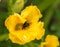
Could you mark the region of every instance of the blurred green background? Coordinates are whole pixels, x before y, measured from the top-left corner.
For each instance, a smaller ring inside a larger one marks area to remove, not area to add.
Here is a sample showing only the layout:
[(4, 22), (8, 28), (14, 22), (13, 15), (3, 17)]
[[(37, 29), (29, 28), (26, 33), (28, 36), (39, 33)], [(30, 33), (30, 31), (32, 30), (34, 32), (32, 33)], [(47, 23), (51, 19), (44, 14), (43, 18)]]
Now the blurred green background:
[[(25, 0), (21, 1), (23, 0), (18, 0), (20, 2), (17, 2), (17, 0), (4, 0), (0, 0), (0, 47), (39, 47), (39, 43), (40, 44), (43, 39), (44, 42), (44, 38), (45, 38), (47, 34), (51, 34), (56, 35), (59, 39), (60, 42), (60, 0)], [(9, 32), (8, 31), (4, 25), (4, 22), (7, 17), (11, 14), (15, 12), (20, 13), (26, 6), (30, 6), (28, 5), (36, 5), (40, 10), (43, 16), (44, 17), (38, 20), (40, 20), (44, 21), (45, 25), (44, 26), (45, 30), (45, 34), (43, 38), (42, 39), (42, 40), (37, 40), (39, 41), (35, 40), (27, 44), (23, 45), (14, 44), (9, 40), (8, 35)], [(19, 7), (18, 8), (18, 6), (19, 6)], [(59, 47), (60, 47), (60, 46), (59, 45)]]

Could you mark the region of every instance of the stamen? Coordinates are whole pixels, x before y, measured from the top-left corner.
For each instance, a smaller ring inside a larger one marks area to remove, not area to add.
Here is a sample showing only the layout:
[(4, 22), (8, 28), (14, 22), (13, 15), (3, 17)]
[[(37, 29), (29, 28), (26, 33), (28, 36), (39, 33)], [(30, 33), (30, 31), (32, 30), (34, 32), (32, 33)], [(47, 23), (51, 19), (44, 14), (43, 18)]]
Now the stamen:
[(22, 29), (22, 23), (18, 23), (17, 25), (16, 23), (15, 30), (19, 30)]
[(20, 23), (16, 24), (15, 29), (15, 30), (19, 30), (24, 29), (29, 26), (29, 23), (25, 22), (24, 24)]
[(47, 47), (45, 44), (43, 47)]
[(29, 23), (25, 22), (23, 25), (22, 29), (24, 29), (29, 26)]

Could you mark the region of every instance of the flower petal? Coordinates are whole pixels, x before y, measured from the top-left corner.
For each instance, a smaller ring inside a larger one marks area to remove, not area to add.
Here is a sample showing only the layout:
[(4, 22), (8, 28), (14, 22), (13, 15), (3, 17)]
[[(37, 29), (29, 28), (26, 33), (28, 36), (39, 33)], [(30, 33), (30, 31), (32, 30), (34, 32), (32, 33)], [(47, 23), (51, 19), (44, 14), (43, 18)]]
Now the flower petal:
[(21, 12), (21, 16), (27, 19), (28, 22), (33, 23), (38, 21), (40, 17), (41, 18), (42, 17), (41, 13), (37, 7), (38, 6), (29, 6), (27, 7)]
[(7, 28), (8, 29), (11, 31), (15, 30), (15, 28), (16, 24), (20, 23), (23, 24), (26, 20), (22, 18), (19, 14), (15, 13), (14, 14), (9, 16), (5, 21), (5, 25)]
[(57, 37), (54, 35), (47, 35), (46, 40), (45, 38), (45, 42), (42, 42), (40, 46), (41, 47), (45, 47), (43, 46), (48, 47), (58, 47), (59, 46), (59, 42)]

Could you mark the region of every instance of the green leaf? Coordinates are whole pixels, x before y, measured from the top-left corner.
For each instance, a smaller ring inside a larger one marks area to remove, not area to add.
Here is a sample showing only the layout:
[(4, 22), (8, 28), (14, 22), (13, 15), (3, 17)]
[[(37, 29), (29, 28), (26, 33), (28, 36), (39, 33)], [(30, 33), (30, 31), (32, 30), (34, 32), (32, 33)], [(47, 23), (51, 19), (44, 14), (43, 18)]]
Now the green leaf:
[(7, 11), (7, 4), (6, 0), (1, 0), (0, 5), (0, 11)]
[(6, 30), (5, 24), (5, 22), (4, 24), (5, 20), (8, 16), (7, 12), (2, 12), (1, 10), (0, 15), (0, 34), (7, 33), (7, 28)]
[(48, 8), (45, 12), (43, 19), (43, 20), (45, 24), (45, 28), (47, 28), (53, 15), (52, 15), (54, 11), (54, 9), (58, 3), (58, 0), (56, 0), (53, 5)]
[(57, 23), (56, 26), (56, 32), (53, 33), (60, 38), (60, 23)]
[(60, 10), (58, 9), (56, 9), (56, 14), (55, 12), (56, 16), (55, 14), (56, 20), (60, 22)]
[(27, 0), (24, 0), (25, 3), (27, 3)]
[(32, 3), (35, 5), (39, 6), (38, 7), (42, 12), (46, 9), (51, 5), (53, 5), (54, 2), (56, 2), (56, 0), (51, 0), (53, 1), (49, 0), (34, 0)]
[(4, 24), (6, 17), (8, 17), (8, 16), (7, 12), (2, 12), (1, 10), (0, 15), (0, 41), (2, 41), (7, 38), (7, 35), (8, 31), (5, 26), (5, 22)]
[(0, 35), (0, 41), (7, 40), (8, 38), (8, 34), (4, 34)]

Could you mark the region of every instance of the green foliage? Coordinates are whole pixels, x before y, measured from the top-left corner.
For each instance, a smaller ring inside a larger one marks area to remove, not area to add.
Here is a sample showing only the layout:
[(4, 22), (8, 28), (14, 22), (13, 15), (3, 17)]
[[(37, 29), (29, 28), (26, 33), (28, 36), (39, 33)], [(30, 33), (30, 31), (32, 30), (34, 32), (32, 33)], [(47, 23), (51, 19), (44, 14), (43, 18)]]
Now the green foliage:
[(54, 4), (55, 1), (56, 3), (56, 0), (51, 0), (53, 1), (49, 0), (33, 0), (32, 4), (33, 2), (33, 4), (38, 6), (38, 7), (42, 12), (50, 6)]
[(11, 13), (16, 12), (20, 12), (24, 5), (24, 0), (7, 0), (7, 3), (9, 12), (13, 12)]

